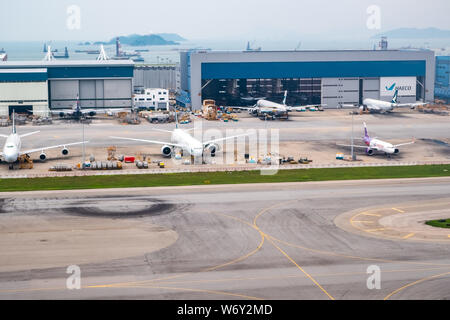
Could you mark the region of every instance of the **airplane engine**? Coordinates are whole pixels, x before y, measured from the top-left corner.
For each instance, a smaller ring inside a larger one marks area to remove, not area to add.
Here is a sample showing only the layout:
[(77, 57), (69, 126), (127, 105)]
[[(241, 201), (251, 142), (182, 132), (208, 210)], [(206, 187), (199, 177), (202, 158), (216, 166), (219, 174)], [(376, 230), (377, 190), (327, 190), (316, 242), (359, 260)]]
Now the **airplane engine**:
[(91, 117), (92, 117), (96, 115), (96, 112), (95, 111), (91, 111), (87, 114)]
[(63, 148), (61, 151), (62, 155), (68, 155), (69, 154), (69, 150), (67, 148)]
[(210, 152), (211, 157), (215, 157), (215, 153), (220, 150), (220, 149), (219, 145), (212, 143), (214, 144), (209, 144), (206, 148), (208, 152)]
[(47, 157), (45, 153), (43, 152), (42, 152), (39, 157), (41, 161), (45, 161)]
[(367, 148), (366, 150), (366, 154), (370, 156), (372, 156), (374, 151), (372, 150), (374, 149)]
[(396, 148), (394, 151), (394, 154), (398, 154), (399, 153), (399, 149)]
[(59, 117), (62, 118), (66, 115), (65, 114), (64, 112), (59, 112)]
[(161, 151), (162, 155), (166, 157), (170, 157), (173, 151), (171, 147), (167, 145), (164, 145), (161, 149)]

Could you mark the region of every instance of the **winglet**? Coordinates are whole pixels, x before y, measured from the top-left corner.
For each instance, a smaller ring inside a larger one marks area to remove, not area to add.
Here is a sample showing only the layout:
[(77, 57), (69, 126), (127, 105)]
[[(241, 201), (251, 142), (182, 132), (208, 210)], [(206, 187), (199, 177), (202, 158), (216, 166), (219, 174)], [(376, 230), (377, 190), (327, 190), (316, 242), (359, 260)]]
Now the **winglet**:
[(283, 105), (287, 106), (286, 105), (287, 95), (287, 90), (285, 90), (284, 94)]

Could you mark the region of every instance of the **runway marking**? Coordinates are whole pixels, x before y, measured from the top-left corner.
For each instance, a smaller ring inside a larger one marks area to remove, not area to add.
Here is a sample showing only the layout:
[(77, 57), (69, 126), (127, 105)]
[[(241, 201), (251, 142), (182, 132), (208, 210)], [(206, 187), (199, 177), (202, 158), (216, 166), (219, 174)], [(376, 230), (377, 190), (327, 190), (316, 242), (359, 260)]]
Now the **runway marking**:
[(392, 208), (392, 210), (394, 210), (400, 213), (404, 213), (405, 211), (402, 210), (397, 208)]
[(162, 289), (169, 290), (186, 291), (217, 294), (220, 295), (232, 296), (252, 300), (265, 300), (262, 298), (240, 294), (233, 293), (221, 291), (211, 290), (202, 289), (184, 288), (172, 287), (158, 286), (154, 286), (151, 285), (147, 286), (132, 286), (128, 288), (147, 288)]
[(353, 220), (353, 222), (360, 223), (370, 223), (368, 224), (374, 223), (374, 221), (370, 221), (358, 220)]
[(415, 233), (411, 233), (407, 235), (406, 234), (403, 238), (402, 236), (403, 239), (407, 239), (413, 236), (414, 236)]
[(372, 216), (380, 217), (383, 215), (370, 213), (364, 212), (362, 213), (357, 214), (359, 215), (363, 215)]
[(269, 238), (268, 240), (286, 257), (299, 269), (317, 286), (332, 300), (335, 300), (335, 298), (328, 293), (315, 279), (300, 266), (285, 252), (278, 246), (275, 244), (273, 240)]
[(375, 229), (367, 229), (363, 231), (369, 232), (373, 232), (382, 231), (386, 229), (387, 228), (379, 228)]
[(333, 296), (328, 293), (315, 279), (300, 266), (298, 265), (294, 259), (293, 259), (284, 251), (278, 246), (275, 243), (271, 238), (258, 227), (256, 223), (258, 218), (263, 214), (268, 211), (281, 205), (289, 203), (295, 202), (298, 200), (292, 200), (290, 201), (276, 204), (262, 210), (256, 215), (253, 221), (253, 225), (265, 236), (268, 236), (268, 239), (275, 248), (277, 249), (290, 261), (309, 278), (314, 284), (332, 300), (335, 300)]
[(394, 295), (399, 292), (407, 288), (425, 281), (440, 277), (450, 274), (450, 272), (445, 272), (447, 273), (443, 273), (431, 276), (424, 278), (418, 280), (403, 286), (399, 288), (387, 295), (384, 299), (385, 300), (387, 300)]
[(384, 259), (374, 258), (355, 256), (338, 253), (326, 251), (310, 248), (305, 247), (295, 244), (281, 240), (272, 236), (268, 236), (278, 242), (294, 247), (304, 250), (309, 251), (320, 254), (332, 256), (337, 256), (345, 258), (359, 260), (368, 261), (372, 261), (390, 263), (412, 264), (415, 265), (427, 265), (436, 266), (449, 267), (450, 264), (444, 264), (430, 263), (422, 262), (404, 261), (400, 261)]
[[(218, 213), (210, 213), (212, 214), (222, 216), (233, 219), (249, 226), (259, 232), (261, 236), (261, 240), (257, 248), (248, 253), (229, 262), (224, 263), (216, 266), (211, 267), (198, 271), (198, 273), (212, 271), (244, 260), (257, 252), (262, 248), (265, 238), (261, 231), (257, 230), (251, 223), (244, 220), (240, 218), (234, 216)], [(181, 278), (192, 274), (194, 273), (185, 273), (181, 274), (163, 278), (159, 278), (139, 281), (110, 284), (94, 286), (90, 286), (90, 288), (105, 287), (127, 287), (131, 285), (148, 284), (148, 283), (157, 282), (163, 280)]]
[[(302, 278), (306, 278), (306, 275), (295, 275), (277, 276), (255, 277), (243, 277), (215, 279), (199, 280), (193, 280), (171, 281), (162, 281), (157, 284), (163, 284), (167, 285), (174, 284), (185, 284), (208, 283), (226, 282), (241, 281), (250, 281), (271, 280), (294, 279)], [(444, 269), (448, 269), (448, 265), (443, 267), (423, 268), (403, 269), (383, 270), (383, 273), (413, 272), (422, 271), (427, 271)], [(314, 274), (315, 277), (325, 277), (348, 276), (353, 276), (366, 275), (366, 272), (340, 272), (338, 273), (322, 273)]]

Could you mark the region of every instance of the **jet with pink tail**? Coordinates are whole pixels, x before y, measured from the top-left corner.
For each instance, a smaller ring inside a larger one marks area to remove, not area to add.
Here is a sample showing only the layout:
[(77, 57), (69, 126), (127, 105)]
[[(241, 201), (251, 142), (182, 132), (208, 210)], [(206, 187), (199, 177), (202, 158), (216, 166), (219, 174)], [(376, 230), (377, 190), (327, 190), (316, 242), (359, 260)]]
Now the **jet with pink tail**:
[[(364, 134), (363, 141), (366, 146), (357, 145), (353, 145), (353, 147), (358, 148), (364, 148), (367, 155), (372, 156), (376, 150), (378, 152), (383, 152), (389, 156), (393, 154), (397, 154), (401, 151), (397, 147), (412, 144), (415, 142), (414, 139), (410, 142), (394, 145), (388, 142), (383, 141), (376, 138), (377, 137), (371, 138), (369, 135), (367, 127), (364, 121)], [(348, 146), (352, 147), (352, 145), (339, 145), (342, 146)]]

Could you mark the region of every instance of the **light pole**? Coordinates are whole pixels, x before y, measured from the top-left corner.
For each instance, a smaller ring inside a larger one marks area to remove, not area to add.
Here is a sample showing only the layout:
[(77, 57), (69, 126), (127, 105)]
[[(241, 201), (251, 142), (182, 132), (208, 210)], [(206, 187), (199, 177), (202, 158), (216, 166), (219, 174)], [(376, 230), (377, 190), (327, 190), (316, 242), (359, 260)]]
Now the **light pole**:
[(352, 124), (351, 141), (351, 155), (352, 161), (355, 161), (356, 159), (354, 152), (354, 138), (353, 134), (354, 130), (353, 131), (354, 125), (354, 120), (353, 122), (354, 116), (352, 111)]
[(85, 136), (84, 127), (84, 123), (83, 119), (81, 119), (82, 127), (82, 158), (82, 170), (84, 170), (85, 166)]

